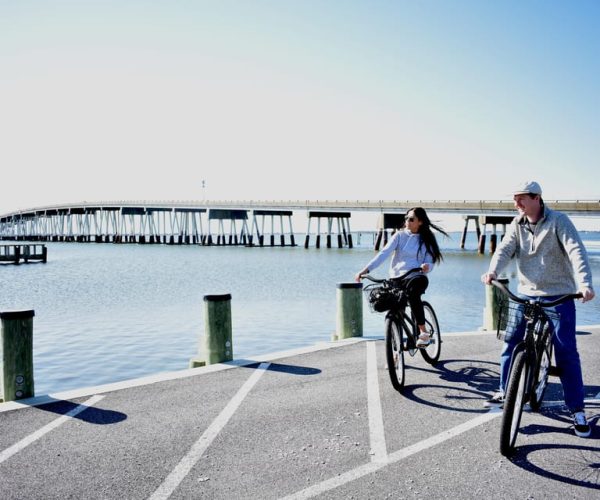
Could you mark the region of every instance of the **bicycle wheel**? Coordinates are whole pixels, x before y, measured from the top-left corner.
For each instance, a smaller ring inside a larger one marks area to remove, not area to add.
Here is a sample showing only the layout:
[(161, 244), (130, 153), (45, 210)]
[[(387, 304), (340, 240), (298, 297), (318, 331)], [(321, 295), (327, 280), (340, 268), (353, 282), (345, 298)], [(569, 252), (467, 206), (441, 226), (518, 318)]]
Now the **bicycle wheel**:
[(534, 372), (532, 393), (530, 399), (530, 406), (533, 411), (537, 411), (540, 409), (544, 394), (548, 385), (548, 380), (551, 364), (553, 349), (553, 345), (551, 339), (543, 348), (539, 361), (535, 368)]
[(392, 318), (386, 318), (385, 329), (386, 355), (387, 365), (392, 385), (396, 390), (400, 391), (404, 385), (405, 374), (404, 353), (402, 338), (402, 332), (400, 324)]
[(522, 349), (514, 354), (514, 356), (506, 390), (503, 413), (500, 432), (500, 452), (505, 456), (509, 456), (513, 452), (517, 436), (526, 394), (526, 384), (528, 372), (528, 366), (526, 362), (526, 354)]
[(425, 361), (432, 365), (435, 365), (439, 359), (441, 351), (441, 337), (439, 325), (436, 315), (432, 306), (428, 302), (424, 301), (423, 303), (425, 315), (425, 323), (427, 331), (431, 334), (431, 343), (425, 348), (421, 348), (420, 351)]

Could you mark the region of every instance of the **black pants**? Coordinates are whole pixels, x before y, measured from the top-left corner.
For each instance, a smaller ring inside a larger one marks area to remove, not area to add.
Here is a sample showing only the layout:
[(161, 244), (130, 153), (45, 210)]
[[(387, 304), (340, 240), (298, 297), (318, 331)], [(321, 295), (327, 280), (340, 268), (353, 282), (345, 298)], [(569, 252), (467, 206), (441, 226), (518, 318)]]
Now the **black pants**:
[(408, 278), (401, 281), (401, 283), (406, 292), (411, 309), (418, 325), (422, 325), (425, 324), (425, 317), (423, 304), (421, 296), (424, 293), (428, 286), (428, 279), (424, 274), (420, 274)]

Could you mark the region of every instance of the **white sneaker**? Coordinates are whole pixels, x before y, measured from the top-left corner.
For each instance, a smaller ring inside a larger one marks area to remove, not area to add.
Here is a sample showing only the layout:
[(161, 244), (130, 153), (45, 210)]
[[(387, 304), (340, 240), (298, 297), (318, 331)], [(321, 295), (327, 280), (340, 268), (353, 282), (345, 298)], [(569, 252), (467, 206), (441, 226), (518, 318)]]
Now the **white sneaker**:
[(428, 346), (431, 342), (431, 337), (430, 333), (422, 332), (419, 337), (416, 343), (416, 347), (419, 348), (423, 348)]
[(491, 408), (502, 408), (504, 403), (504, 393), (501, 391), (497, 391), (493, 396), (484, 402), (484, 407)]
[(591, 434), (591, 429), (589, 424), (583, 411), (573, 413), (573, 426), (575, 434), (579, 437), (589, 437)]

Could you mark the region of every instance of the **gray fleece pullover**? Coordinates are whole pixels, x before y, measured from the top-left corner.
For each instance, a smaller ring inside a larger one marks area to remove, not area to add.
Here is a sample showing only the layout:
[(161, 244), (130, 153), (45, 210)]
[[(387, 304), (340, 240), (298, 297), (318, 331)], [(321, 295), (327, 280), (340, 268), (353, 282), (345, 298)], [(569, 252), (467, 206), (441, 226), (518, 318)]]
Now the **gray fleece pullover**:
[(575, 227), (567, 215), (544, 207), (544, 215), (535, 225), (529, 225), (525, 216), (517, 216), (512, 222), (492, 258), (488, 271), (500, 273), (514, 256), (517, 260), (517, 267), (519, 279), (518, 292), (530, 296), (548, 296), (575, 293), (583, 287), (592, 288), (592, 276), (585, 248)]

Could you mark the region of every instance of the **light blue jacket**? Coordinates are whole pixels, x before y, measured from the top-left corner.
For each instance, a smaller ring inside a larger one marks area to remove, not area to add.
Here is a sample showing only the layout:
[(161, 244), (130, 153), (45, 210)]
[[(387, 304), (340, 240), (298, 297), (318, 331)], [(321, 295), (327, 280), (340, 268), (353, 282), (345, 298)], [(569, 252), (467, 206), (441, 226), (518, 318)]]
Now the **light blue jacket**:
[(402, 275), (411, 269), (420, 267), (424, 262), (429, 264), (429, 273), (433, 268), (433, 257), (427, 252), (424, 243), (419, 250), (421, 239), (419, 233), (414, 234), (407, 229), (403, 229), (395, 233), (381, 251), (367, 264), (366, 268), (370, 271), (378, 267), (393, 253), (393, 255), (390, 265), (390, 277), (394, 278)]

